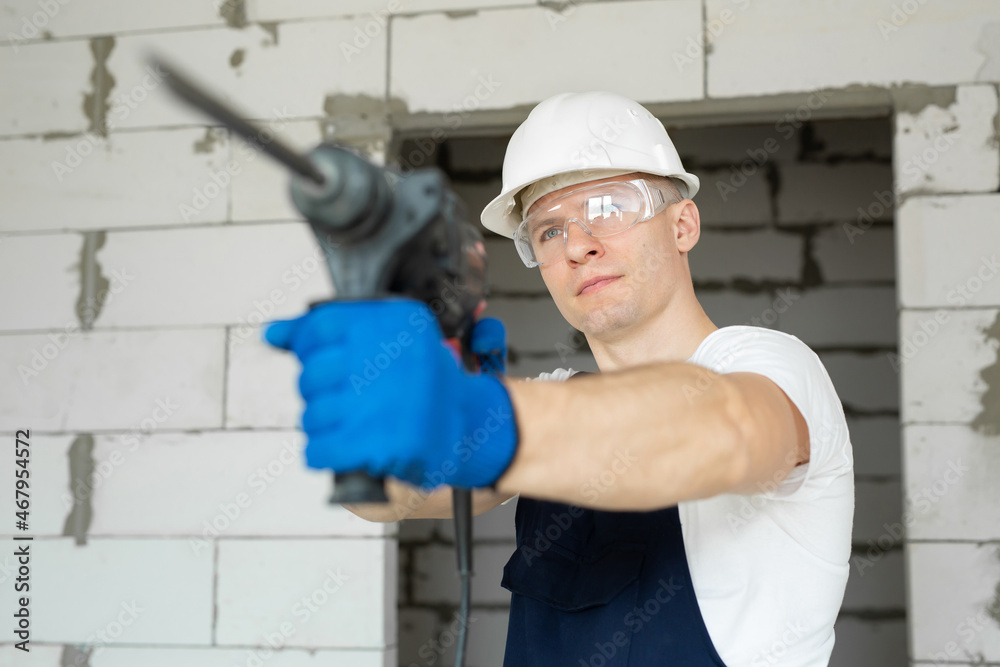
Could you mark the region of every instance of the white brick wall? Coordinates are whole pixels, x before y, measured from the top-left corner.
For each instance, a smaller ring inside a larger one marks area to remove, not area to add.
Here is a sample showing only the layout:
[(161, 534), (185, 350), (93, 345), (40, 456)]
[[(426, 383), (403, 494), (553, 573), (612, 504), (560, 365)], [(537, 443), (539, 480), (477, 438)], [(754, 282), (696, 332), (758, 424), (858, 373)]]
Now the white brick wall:
[[(316, 590), (331, 563), (364, 567), (266, 664), (407, 665), (422, 647), (446, 665), (452, 654), (428, 648), (449, 633), (450, 528), (433, 521), (404, 531), (404, 576), (425, 572), (420, 607), (405, 599), (396, 649), (394, 532), (327, 507), (328, 476), (289, 467), (208, 550), (193, 552), (186, 535), (233, 497), (299, 420), (295, 361), (259, 343), (259, 306), (277, 288), (287, 297), (272, 313), (290, 315), (331, 290), (322, 268), (294, 289), (282, 277), (315, 246), (286, 199), (287, 174), (169, 98), (141, 58), (149, 48), (181, 64), (223, 97), (301, 148), (331, 136), (363, 147), (380, 160), (391, 128), (420, 126), (422, 114), (440, 114), (451, 140), (474, 124), (495, 133), (448, 154), (472, 218), (499, 189), (499, 163), (513, 120), (555, 92), (608, 88), (656, 105), (680, 101), (678, 116), (705, 125), (707, 109), (722, 127), (670, 127), (686, 165), (702, 178), (703, 239), (691, 258), (699, 298), (717, 325), (760, 323), (797, 335), (818, 350), (846, 405), (856, 452), (859, 497), (880, 510), (859, 515), (855, 557), (894, 515), (915, 509), (956, 459), (970, 469), (910, 525), (903, 553), (896, 544), (848, 588), (831, 665), (879, 665), (911, 660), (1000, 661), (995, 624), (967, 633), (997, 583), (995, 493), (997, 323), (1000, 289), (984, 259), (999, 245), (995, 192), (1000, 188), (998, 4), (984, 0), (938, 2), (849, 0), (836, 6), (780, 0), (637, 0), (570, 3), (558, 11), (530, 0), (247, 0), (245, 25), (233, 7), (189, 0), (147, 7), (119, 0), (73, 0), (49, 14), (34, 0), (2, 0), (0, 9), (0, 200), (0, 296), (5, 307), (0, 326), (0, 431), (33, 428), (38, 476), (33, 499), (39, 615), (30, 656), (0, 644), (0, 664), (64, 665), (64, 647), (108, 626), (122, 600), (143, 598), (148, 610), (90, 665), (241, 664), (262, 652), (296, 597)], [(511, 374), (532, 376), (558, 366), (597, 370), (553, 305), (538, 274), (522, 267), (509, 241), (491, 237), (491, 315), (504, 318), (511, 336)], [(92, 434), (96, 455), (110, 457), (125, 437), (142, 441), (87, 500), (93, 513), (85, 546), (66, 536), (69, 449)], [(485, 587), (470, 637), (470, 664), (496, 665), (507, 623), (498, 589)], [(511, 544), (511, 505), (477, 521), (482, 567), (494, 570)], [(76, 308), (92, 286), (82, 284), (83, 232), (94, 233), (102, 310), (91, 331), (80, 332)], [(779, 149), (732, 193), (733, 170), (773, 137)], [(801, 296), (786, 312), (769, 314), (781, 290), (793, 284)], [(608, 57), (608, 32), (629, 35), (627, 59)], [(887, 101), (876, 108), (852, 109), (856, 88)], [(774, 117), (748, 126), (743, 111), (774, 108)], [(901, 553), (907, 558), (905, 613), (900, 595)], [(157, 400), (177, 403), (167, 419), (157, 420)], [(104, 103), (109, 136), (96, 136)], [(898, 411), (907, 428), (900, 448)], [(110, 47), (105, 68), (94, 58)]]
[[(954, 102), (945, 109), (932, 102), (917, 112), (900, 111), (896, 116), (895, 169), (895, 186), (898, 194), (954, 192), (995, 192), (1000, 186), (1000, 147), (995, 120), (998, 110), (997, 88), (991, 85), (957, 86), (954, 95)], [(924, 91), (904, 91), (897, 94), (905, 101), (908, 95), (920, 98)]]
[[(602, 89), (596, 81), (614, 81), (616, 91), (638, 100), (690, 100), (704, 97), (701, 60), (681, 72), (666, 66), (655, 76), (623, 76), (619, 61), (607, 58), (607, 25), (629, 25), (630, 59), (669, 62), (675, 45), (701, 33), (701, 5), (695, 0), (669, 0), (662, 2), (634, 1), (571, 5), (562, 13), (543, 7), (486, 10), (469, 15), (429, 14), (403, 18), (393, 23), (390, 95), (402, 100), (409, 112), (449, 112), (460, 121), (464, 110), (505, 108), (539, 101), (560, 91)], [(561, 54), (558, 58), (559, 77), (538, 76), (541, 67), (552, 65), (552, 54)], [(434, 72), (434, 81), (447, 80), (448, 86), (427, 85), (427, 72)]]
[[(709, 97), (749, 96), (829, 88), (841, 89), (856, 85), (886, 88), (902, 82), (935, 85), (975, 81), (982, 77), (997, 77), (993, 50), (984, 62), (983, 49), (989, 49), (991, 24), (1000, 18), (1000, 7), (988, 0), (957, 0), (953, 2), (900, 2), (893, 0), (849, 0), (835, 4), (809, 4), (791, 0), (706, 0), (706, 22), (721, 21), (723, 26), (707, 57)], [(721, 13), (728, 10), (733, 15), (726, 24)], [(777, 70), (773, 63), (783, 63)]]

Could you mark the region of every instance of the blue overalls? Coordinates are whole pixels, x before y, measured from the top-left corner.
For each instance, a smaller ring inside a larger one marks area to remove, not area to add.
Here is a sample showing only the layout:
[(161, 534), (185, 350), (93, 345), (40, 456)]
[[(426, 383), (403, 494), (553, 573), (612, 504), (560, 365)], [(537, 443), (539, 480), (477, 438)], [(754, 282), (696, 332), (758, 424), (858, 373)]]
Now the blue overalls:
[(502, 586), (512, 592), (504, 667), (680, 667), (725, 666), (708, 635), (691, 582), (677, 506), (651, 512), (620, 512), (600, 511), (520, 497), (515, 516), (517, 548), (503, 569)]

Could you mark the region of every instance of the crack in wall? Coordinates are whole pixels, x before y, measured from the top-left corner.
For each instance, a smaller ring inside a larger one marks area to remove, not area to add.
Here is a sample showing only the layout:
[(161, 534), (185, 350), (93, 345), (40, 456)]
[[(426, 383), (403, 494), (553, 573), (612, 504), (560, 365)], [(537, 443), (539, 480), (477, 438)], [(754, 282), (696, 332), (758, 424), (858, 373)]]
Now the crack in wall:
[(115, 79), (107, 68), (107, 60), (115, 45), (115, 38), (110, 36), (90, 38), (90, 48), (94, 58), (94, 66), (91, 73), (90, 80), (92, 87), (92, 91), (84, 96), (83, 111), (89, 122), (88, 131), (103, 137), (107, 137), (107, 118), (110, 105), (109, 100), (111, 91), (115, 83)]
[(78, 267), (80, 271), (80, 292), (76, 303), (75, 310), (81, 329), (85, 331), (92, 329), (109, 292), (110, 282), (103, 273), (96, 257), (97, 251), (106, 243), (106, 231), (89, 231), (83, 233), (83, 243)]
[[(994, 436), (1000, 435), (1000, 348), (998, 348), (996, 360), (992, 364), (981, 370), (979, 374), (987, 388), (980, 398), (982, 409), (972, 422), (973, 429), (983, 435)], [(984, 332), (988, 343), (991, 338), (1000, 342), (1000, 311), (991, 326)]]
[[(75, 537), (77, 546), (87, 545), (87, 533), (92, 521), (91, 490), (90, 486), (94, 471), (95, 463), (93, 454), (94, 442), (92, 434), (80, 434), (74, 440), (69, 449), (68, 455), (70, 472), (70, 478), (69, 485), (73, 506), (65, 521), (62, 535)], [(82, 489), (84, 493), (77, 493), (75, 489)]]
[(89, 648), (85, 650), (81, 650), (74, 646), (70, 645), (63, 645), (60, 657), (60, 667), (91, 667), (90, 658), (93, 648)]
[(277, 46), (279, 42), (278, 33), (278, 22), (258, 22), (259, 27), (269, 33), (273, 40), (271, 44), (265, 43), (261, 44), (264, 46)]
[(920, 86), (915, 85), (903, 88), (893, 89), (891, 93), (896, 113), (907, 113), (915, 116), (921, 113), (927, 106), (934, 105), (945, 110), (956, 104), (957, 90), (955, 86), (938, 87)]
[(1000, 80), (1000, 22), (991, 22), (983, 25), (980, 32), (980, 37), (975, 49), (984, 56), (985, 61), (978, 71), (975, 80), (994, 82)]
[(242, 29), (246, 27), (247, 23), (246, 16), (246, 9), (244, 0), (226, 0), (219, 6), (219, 14), (230, 28)]

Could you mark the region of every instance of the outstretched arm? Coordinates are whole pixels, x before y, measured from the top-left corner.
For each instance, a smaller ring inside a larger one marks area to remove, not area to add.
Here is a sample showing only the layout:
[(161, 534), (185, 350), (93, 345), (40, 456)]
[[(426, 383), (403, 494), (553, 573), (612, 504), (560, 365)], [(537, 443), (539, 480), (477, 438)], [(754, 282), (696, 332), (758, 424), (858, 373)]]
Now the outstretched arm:
[(496, 484), (497, 491), (607, 510), (649, 510), (722, 493), (755, 493), (764, 482), (778, 483), (798, 464), (808, 461), (808, 431), (800, 412), (775, 383), (756, 373), (717, 374), (701, 366), (677, 362), (663, 362), (556, 383), (506, 381), (521, 435), (513, 462)]

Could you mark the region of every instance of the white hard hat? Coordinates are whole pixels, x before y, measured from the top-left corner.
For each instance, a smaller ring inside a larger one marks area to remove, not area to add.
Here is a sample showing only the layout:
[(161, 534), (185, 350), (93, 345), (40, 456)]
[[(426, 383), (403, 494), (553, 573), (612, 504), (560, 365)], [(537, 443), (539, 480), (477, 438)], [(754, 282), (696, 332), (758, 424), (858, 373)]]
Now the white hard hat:
[(678, 154), (662, 123), (641, 105), (630, 99), (612, 92), (597, 91), (584, 93), (564, 93), (553, 96), (539, 103), (512, 135), (506, 151), (502, 173), (502, 192), (486, 206), (481, 215), (482, 225), (511, 239), (522, 220), (522, 212), (544, 194), (573, 184), (636, 172), (642, 172), (675, 178), (683, 196), (693, 197), (699, 189), (699, 178), (685, 171)]

